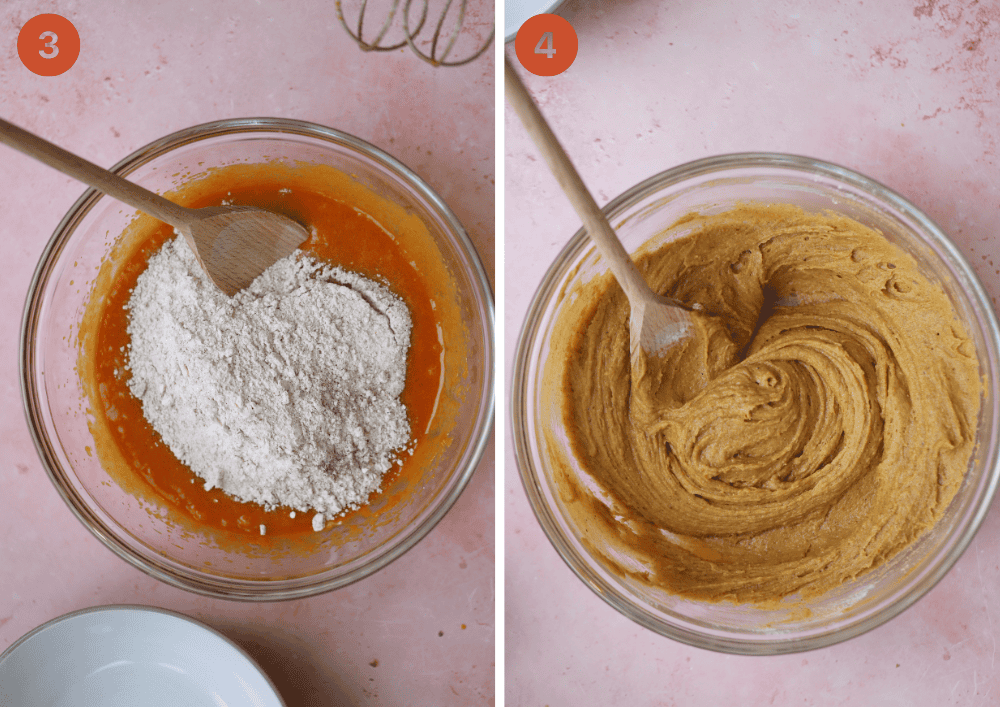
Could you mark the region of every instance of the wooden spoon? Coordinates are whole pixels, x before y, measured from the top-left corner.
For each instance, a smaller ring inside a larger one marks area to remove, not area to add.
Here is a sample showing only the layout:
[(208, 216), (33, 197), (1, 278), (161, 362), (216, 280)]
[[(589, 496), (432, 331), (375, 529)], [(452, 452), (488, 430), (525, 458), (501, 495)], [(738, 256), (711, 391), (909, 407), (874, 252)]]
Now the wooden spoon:
[(609, 264), (610, 269), (627, 296), (630, 306), (630, 352), (633, 363), (640, 351), (649, 356), (662, 356), (673, 346), (693, 334), (693, 322), (690, 313), (675, 301), (657, 294), (649, 287), (588, 190), (505, 55), (505, 97), (517, 113), (527, 132), (545, 159), (550, 169), (581, 219), (587, 231)]
[(305, 228), (289, 218), (254, 207), (244, 206), (224, 206), (193, 209), (182, 207), (0, 118), (0, 142), (16, 149), (110, 196), (173, 226), (185, 238), (208, 277), (230, 297), (247, 286), (268, 267), (296, 250), (310, 235)]

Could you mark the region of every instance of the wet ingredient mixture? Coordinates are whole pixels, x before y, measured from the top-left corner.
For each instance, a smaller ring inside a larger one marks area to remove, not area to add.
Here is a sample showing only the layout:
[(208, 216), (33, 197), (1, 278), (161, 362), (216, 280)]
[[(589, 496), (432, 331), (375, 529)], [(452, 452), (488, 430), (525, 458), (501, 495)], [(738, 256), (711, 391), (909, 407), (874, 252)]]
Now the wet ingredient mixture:
[[(693, 599), (768, 603), (791, 595), (814, 596), (881, 565), (926, 532), (942, 515), (962, 481), (973, 452), (982, 387), (974, 345), (942, 288), (922, 275), (914, 259), (873, 230), (842, 216), (810, 214), (791, 206), (746, 205), (712, 217), (688, 216), (692, 234), (642, 258), (639, 267), (654, 290), (698, 307), (699, 338), (667, 358), (629, 365), (628, 300), (609, 276), (585, 284), (571, 312), (556, 325), (565, 355), (562, 383), (566, 429), (585, 478), (563, 468), (556, 478), (588, 544), (614, 571)], [(610, 548), (625, 545), (635, 562), (625, 562)]]

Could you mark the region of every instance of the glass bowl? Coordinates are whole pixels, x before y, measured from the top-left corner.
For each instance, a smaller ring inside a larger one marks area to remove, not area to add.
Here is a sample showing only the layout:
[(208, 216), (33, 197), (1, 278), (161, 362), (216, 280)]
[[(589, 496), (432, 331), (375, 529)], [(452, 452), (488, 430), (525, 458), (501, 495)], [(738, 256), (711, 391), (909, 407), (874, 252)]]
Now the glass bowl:
[(930, 279), (942, 285), (974, 340), (985, 387), (979, 416), (975, 450), (965, 479), (942, 519), (927, 533), (883, 565), (815, 599), (770, 605), (701, 602), (677, 596), (609, 571), (599, 552), (592, 552), (554, 483), (557, 473), (583, 474), (567, 440), (560, 395), (544, 395), (545, 380), (559, 380), (561, 369), (557, 359), (547, 372), (554, 323), (573, 301), (574, 288), (608, 271), (583, 231), (578, 231), (549, 268), (532, 302), (518, 342), (512, 380), (511, 411), (516, 460), (532, 508), (553, 546), (578, 577), (611, 606), (641, 625), (670, 638), (707, 649), (742, 654), (780, 654), (819, 648), (856, 636), (892, 618), (919, 599), (947, 572), (970, 542), (987, 511), (999, 479), (1000, 411), (998, 356), (1000, 332), (986, 292), (965, 259), (936, 225), (906, 200), (885, 187), (848, 169), (802, 157), (774, 154), (735, 154), (700, 160), (665, 171), (633, 187), (603, 208), (629, 252), (654, 248), (677, 236), (667, 229), (688, 212), (717, 213), (746, 201), (796, 204), (809, 211), (832, 210), (874, 228), (912, 255)]
[(158, 579), (201, 594), (243, 600), (277, 600), (299, 598), (338, 588), (375, 572), (414, 546), (444, 515), (463, 490), (479, 462), (493, 425), (493, 303), (489, 283), (475, 249), (456, 217), (424, 181), (394, 158), (357, 138), (326, 127), (295, 120), (258, 118), (218, 121), (183, 130), (143, 147), (111, 169), (153, 191), (164, 193), (184, 183), (192, 175), (222, 165), (303, 162), (330, 166), (349, 176), (352, 182), (419, 217), (453, 282), (455, 296), (438, 304), (465, 323), (465, 359), (445, 373), (456, 412), (436, 457), (415, 479), (400, 473), (369, 506), (305, 541), (296, 551), (271, 551), (247, 538), (222, 542), (157, 507), (156, 500), (131, 492), (111, 478), (98, 458), (87, 401), (77, 370), (77, 333), (97, 270), (136, 215), (134, 210), (89, 189), (66, 214), (44, 251), (33, 278), (23, 318), (20, 357), (22, 393), (28, 423), (43, 464), (57, 490), (81, 522), (120, 557)]

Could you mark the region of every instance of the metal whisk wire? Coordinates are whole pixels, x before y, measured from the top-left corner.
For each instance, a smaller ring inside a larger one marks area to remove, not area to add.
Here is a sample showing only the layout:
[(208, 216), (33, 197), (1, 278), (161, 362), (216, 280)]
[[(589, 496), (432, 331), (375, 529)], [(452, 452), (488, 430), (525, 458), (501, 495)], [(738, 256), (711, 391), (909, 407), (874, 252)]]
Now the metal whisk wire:
[[(369, 40), (364, 39), (364, 21), (369, 0), (362, 0), (358, 17), (356, 29), (352, 29), (347, 23), (343, 12), (341, 0), (337, 0), (336, 5), (338, 18), (344, 28), (363, 51), (393, 51), (408, 45), (415, 54), (425, 61), (435, 66), (461, 66), (474, 60), (484, 53), (492, 43), (495, 33), (495, 27), (491, 29), (489, 35), (483, 43), (473, 54), (463, 59), (449, 61), (448, 57), (459, 38), (464, 25), (468, 0), (459, 0), (454, 25), (446, 41), (441, 42), (442, 35), (447, 17), (455, 0), (448, 0), (437, 22), (431, 37), (430, 52), (425, 52), (418, 47), (415, 41), (425, 25), (429, 12), (429, 0), (422, 0), (422, 8), (419, 21), (414, 29), (410, 30), (410, 19), (412, 0), (392, 0), (391, 7), (375, 37)], [(404, 40), (391, 45), (383, 45), (382, 43), (389, 31), (401, 4), (402, 8)]]

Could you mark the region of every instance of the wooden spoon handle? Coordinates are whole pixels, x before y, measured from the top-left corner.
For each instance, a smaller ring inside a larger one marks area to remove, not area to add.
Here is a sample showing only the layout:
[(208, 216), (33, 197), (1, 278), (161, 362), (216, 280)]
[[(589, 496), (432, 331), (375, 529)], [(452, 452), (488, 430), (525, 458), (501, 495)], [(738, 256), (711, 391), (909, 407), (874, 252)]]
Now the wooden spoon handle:
[(648, 298), (652, 293), (635, 264), (619, 240), (544, 118), (533, 101), (505, 54), (505, 97), (515, 110), (528, 133), (546, 161), (550, 169), (581, 219), (588, 233), (609, 263), (610, 269), (630, 300), (634, 302), (634, 297)]
[(170, 201), (51, 143), (0, 118), (0, 142), (42, 162), (49, 166), (141, 211), (149, 214), (178, 228), (189, 225), (194, 219), (192, 211)]

